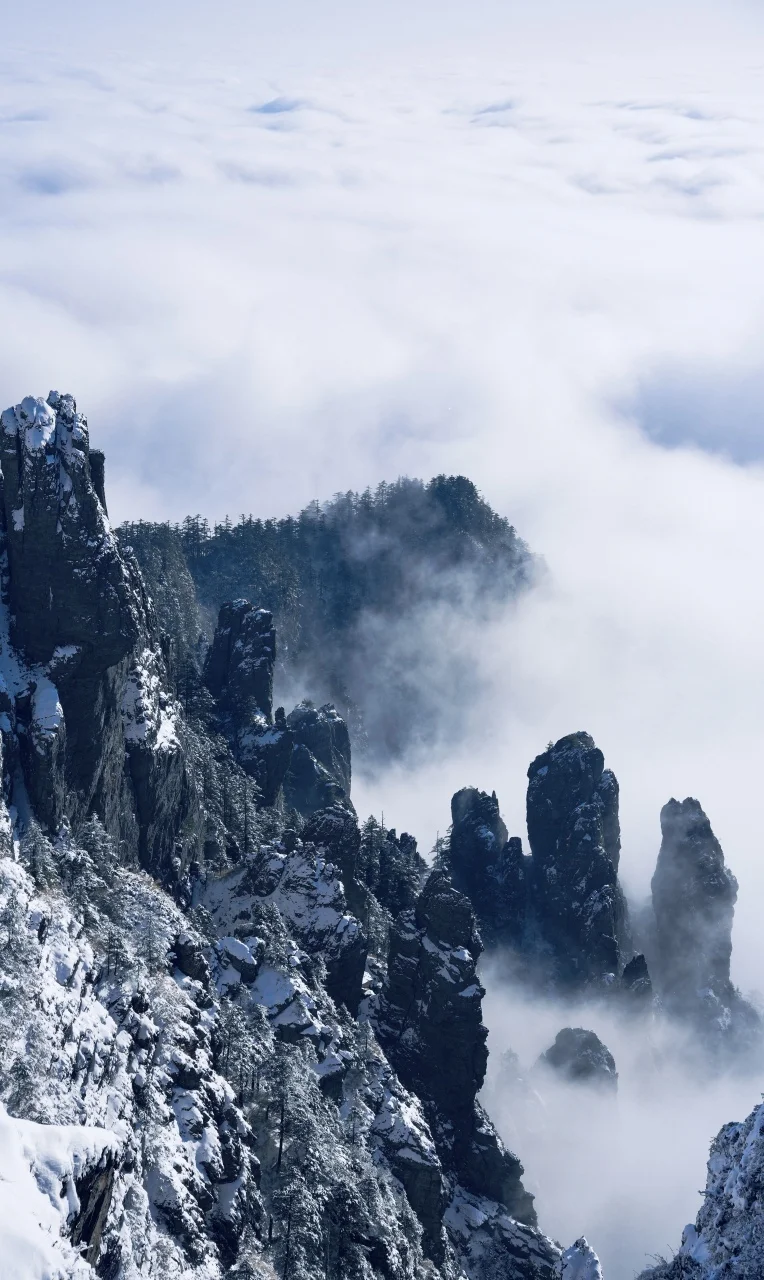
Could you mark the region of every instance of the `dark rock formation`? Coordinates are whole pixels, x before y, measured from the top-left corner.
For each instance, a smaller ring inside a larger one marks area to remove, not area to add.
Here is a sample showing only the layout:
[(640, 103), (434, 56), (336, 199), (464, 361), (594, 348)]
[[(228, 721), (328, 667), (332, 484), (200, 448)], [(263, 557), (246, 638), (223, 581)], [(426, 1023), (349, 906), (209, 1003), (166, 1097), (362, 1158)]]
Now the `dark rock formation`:
[(662, 995), (670, 1002), (681, 1004), (694, 1001), (702, 990), (709, 989), (721, 997), (730, 991), (731, 934), (738, 883), (725, 863), (723, 852), (698, 801), (688, 797), (682, 802), (671, 799), (660, 812), (662, 842), (651, 887), (657, 929), (658, 967)]
[(619, 857), (618, 784), (589, 735), (581, 732), (562, 739), (534, 761), (528, 772), (527, 817), (531, 856), (525, 857), (519, 837), (508, 838), (496, 796), (467, 787), (452, 798), (452, 824), (447, 859), (456, 887), (472, 900), (486, 945), (503, 949), (503, 962), (520, 979), (566, 989), (600, 985), (622, 991), (618, 978), (626, 932), (626, 907), (617, 877)]
[(527, 824), (533, 862), (533, 888), (535, 912), (543, 936), (553, 951), (556, 979), (564, 986), (583, 985), (619, 971), (620, 941), (625, 922), (625, 906), (617, 877), (620, 849), (617, 782), (612, 772), (604, 769), (604, 757), (588, 734), (581, 732), (563, 738), (534, 760), (528, 771)]
[(0, 523), (7, 562), (2, 589), (9, 608), (10, 632), (2, 644), (16, 647), (21, 657), (6, 662), (5, 679), (13, 684), (14, 704), (7, 714), (11, 733), (15, 732), (27, 790), (41, 822), (54, 831), (66, 817), (75, 822), (94, 810), (126, 852), (136, 854), (144, 866), (167, 873), (190, 802), (186, 773), (154, 615), (134, 559), (120, 548), (106, 518), (102, 458), (91, 459), (87, 423), (71, 396), (51, 392), (47, 400), (28, 398), (2, 414), (0, 436)]
[(643, 954), (636, 954), (625, 966), (620, 981), (621, 990), (641, 1001), (647, 1001), (652, 999), (653, 989), (646, 959)]
[(257, 608), (245, 600), (237, 600), (221, 606), (215, 634), (204, 664), (204, 682), (215, 700), (220, 729), (227, 739), (238, 762), (257, 782), (264, 806), (276, 803), (291, 760), (293, 737), (286, 724), (283, 708), (277, 708), (275, 721), (272, 714), (273, 692), (273, 676), (276, 654), (276, 641), (271, 612)]
[(239, 727), (261, 716), (271, 720), (273, 698), (273, 674), (276, 652), (276, 641), (271, 612), (255, 607), (244, 599), (223, 604), (220, 610), (216, 631), (204, 665), (204, 680), (222, 712), (229, 715)]
[(317, 709), (309, 700), (304, 700), (287, 716), (287, 723), (294, 736), (295, 743), (306, 747), (318, 762), (335, 780), (349, 797), (351, 787), (351, 749), (347, 726), (334, 707), (329, 703)]
[(97, 1164), (85, 1172), (75, 1183), (79, 1209), (71, 1226), (70, 1237), (74, 1245), (79, 1247), (86, 1261), (95, 1266), (99, 1258), (102, 1237), (113, 1195), (115, 1172), (115, 1160), (112, 1152), (107, 1149)]
[(9, 600), (12, 618), (12, 639), (32, 663), (47, 663), (58, 645), (76, 645), (78, 671), (98, 674), (125, 659), (141, 634), (140, 607), (134, 580), (111, 534), (91, 476), (87, 423), (71, 397), (52, 392), (47, 401), (30, 397), (2, 414), (0, 440), (3, 479), (1, 494), (9, 564)]
[(670, 800), (661, 812), (662, 843), (651, 887), (656, 929), (655, 975), (662, 1000), (671, 1011), (695, 1019), (705, 1035), (721, 1043), (750, 1043), (761, 1036), (761, 1018), (741, 996), (730, 980), (731, 934), (738, 883), (725, 863), (723, 851), (699, 802), (691, 797), (682, 801)]
[(476, 1098), (484, 1079), (487, 1061), (486, 1030), (481, 1019), (482, 990), (474, 968), (482, 948), (469, 900), (455, 890), (445, 872), (432, 873), (413, 909), (402, 913), (391, 928), (387, 976), (379, 1008), (379, 1036), (402, 1080), (432, 1104), (441, 1118), (434, 1131), (443, 1159), (469, 1191), (503, 1202), (518, 1221), (535, 1222), (532, 1200), (521, 1185), (522, 1165), (504, 1148)]
[(451, 804), (452, 820), (449, 860), (454, 886), (469, 897), (475, 909), (486, 945), (521, 946), (526, 922), (528, 881), (527, 861), (523, 855), (521, 842), (518, 838), (507, 839), (507, 830), (500, 816), (496, 792), (489, 795), (474, 788), (464, 788), (453, 796)]
[(540, 1056), (538, 1063), (557, 1072), (563, 1078), (571, 1083), (584, 1084), (615, 1091), (617, 1087), (618, 1076), (614, 1058), (607, 1048), (594, 1032), (580, 1028), (566, 1027), (557, 1034), (554, 1044)]
[(286, 722), (294, 743), (290, 766), (284, 784), (284, 793), (287, 803), (307, 817), (314, 812), (337, 804), (350, 806), (351, 754), (349, 735), (345, 722), (330, 703), (317, 709), (309, 700), (304, 700), (288, 716)]

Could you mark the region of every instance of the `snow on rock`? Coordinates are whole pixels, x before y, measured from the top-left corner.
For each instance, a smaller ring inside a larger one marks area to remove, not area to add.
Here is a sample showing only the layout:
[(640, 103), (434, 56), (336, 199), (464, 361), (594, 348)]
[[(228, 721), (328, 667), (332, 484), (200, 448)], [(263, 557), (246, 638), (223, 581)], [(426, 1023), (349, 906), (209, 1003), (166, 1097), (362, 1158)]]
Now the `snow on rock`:
[(559, 1280), (560, 1250), (534, 1229), (511, 1218), (504, 1206), (484, 1197), (471, 1193), (457, 1185), (443, 1218), (450, 1235), (459, 1243), (462, 1264), (469, 1279), (481, 1280), (485, 1276), (500, 1276), (502, 1280)]
[(96, 1167), (105, 1153), (114, 1151), (118, 1145), (117, 1139), (105, 1130), (82, 1126), (43, 1125), (9, 1116), (5, 1107), (0, 1102), (0, 1240), (2, 1244), (2, 1280), (77, 1280), (92, 1276), (91, 1268), (78, 1255), (78, 1250), (60, 1237), (80, 1208), (76, 1185), (90, 1168)]
[(590, 1247), (585, 1237), (581, 1237), (569, 1248), (563, 1252), (560, 1262), (560, 1280), (603, 1280), (601, 1267), (598, 1257)]
[(126, 742), (148, 743), (160, 751), (174, 751), (179, 745), (177, 734), (177, 713), (169, 696), (163, 689), (162, 674), (159, 655), (148, 646), (139, 655), (127, 678), (122, 700), (123, 731)]
[(764, 1103), (758, 1105), (743, 1123), (729, 1123), (723, 1127), (711, 1145), (703, 1203), (695, 1222), (684, 1228), (681, 1247), (673, 1259), (643, 1272), (639, 1280), (751, 1280), (764, 1275)]
[(327, 989), (333, 998), (356, 1010), (360, 1001), (366, 957), (366, 938), (359, 922), (348, 912), (342, 882), (337, 868), (323, 856), (323, 851), (297, 841), (287, 854), (281, 846), (265, 846), (233, 872), (208, 886), (203, 901), (219, 927), (244, 936), (251, 931), (253, 915), (268, 904), (277, 908), (290, 933), (311, 956), (321, 955), (327, 964)]

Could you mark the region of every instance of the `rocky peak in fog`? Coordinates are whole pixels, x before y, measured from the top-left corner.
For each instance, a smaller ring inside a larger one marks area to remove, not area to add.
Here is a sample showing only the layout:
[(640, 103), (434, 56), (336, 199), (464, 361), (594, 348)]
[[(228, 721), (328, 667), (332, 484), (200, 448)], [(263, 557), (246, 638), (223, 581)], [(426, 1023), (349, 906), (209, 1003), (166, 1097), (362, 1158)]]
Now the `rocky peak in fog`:
[(730, 979), (734, 909), (738, 891), (737, 881), (725, 862), (724, 853), (699, 802), (691, 797), (680, 802), (672, 798), (660, 812), (662, 841), (651, 885), (656, 928), (656, 959), (653, 967), (663, 1001), (674, 1012), (691, 1016), (721, 1036), (753, 1034), (759, 1021), (753, 1009), (743, 1001)]
[(579, 732), (563, 738), (535, 759), (528, 769), (527, 822), (532, 861), (536, 908), (546, 939), (553, 949), (560, 981), (575, 984), (618, 971), (626, 907), (617, 877), (620, 853), (619, 790), (615, 775), (604, 767), (604, 756), (587, 733)]
[(276, 636), (271, 613), (243, 599), (222, 605), (214, 636), (204, 662), (203, 679), (215, 702), (216, 724), (226, 737), (238, 762), (258, 784), (263, 805), (272, 806), (281, 796), (304, 817), (335, 804), (350, 804), (351, 752), (347, 726), (331, 704), (317, 709), (309, 700), (302, 701), (287, 717), (280, 707), (273, 716), (273, 686), (276, 657)]
[(514, 971), (566, 991), (610, 983), (616, 991), (625, 956), (626, 905), (618, 880), (620, 845), (617, 779), (604, 765), (604, 757), (587, 733), (576, 733), (558, 741), (535, 759), (528, 770), (527, 817), (531, 856), (524, 856), (520, 838), (508, 838), (496, 797), (471, 787), (456, 793), (452, 800), (453, 823), (449, 840), (448, 862), (456, 885), (471, 898), (487, 944), (515, 954)]
[(586, 1085), (616, 1091), (618, 1076), (613, 1056), (595, 1032), (581, 1028), (565, 1027), (558, 1033), (552, 1046), (541, 1055), (537, 1065), (553, 1071), (570, 1083)]
[(456, 793), (451, 800), (452, 824), (449, 842), (449, 862), (455, 887), (470, 898), (480, 923), (481, 933), (487, 946), (500, 945), (521, 946), (528, 908), (528, 885), (529, 861), (523, 855), (521, 842), (516, 838), (508, 839), (507, 830), (501, 817), (496, 792), (489, 795), (469, 786)]

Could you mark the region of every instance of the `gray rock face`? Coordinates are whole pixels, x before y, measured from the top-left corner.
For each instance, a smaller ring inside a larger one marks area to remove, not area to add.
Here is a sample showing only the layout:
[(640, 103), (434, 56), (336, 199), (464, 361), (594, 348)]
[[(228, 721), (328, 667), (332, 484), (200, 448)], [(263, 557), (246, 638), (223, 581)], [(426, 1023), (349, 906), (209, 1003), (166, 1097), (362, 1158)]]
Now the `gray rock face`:
[(48, 663), (57, 645), (77, 646), (76, 664), (80, 673), (99, 674), (124, 659), (139, 639), (142, 627), (138, 582), (121, 556), (92, 481), (87, 420), (77, 412), (73, 397), (52, 392), (47, 401), (29, 397), (0, 416), (0, 457), (3, 475), (1, 495), (9, 564), (9, 594), (12, 623), (12, 639), (32, 663)]
[(618, 810), (618, 784), (612, 772), (604, 768), (604, 757), (589, 735), (581, 732), (565, 737), (535, 759), (528, 770), (527, 821), (533, 864), (533, 892), (538, 923), (555, 956), (556, 977), (563, 986), (584, 984), (619, 971), (621, 937), (625, 921), (625, 906), (617, 877), (620, 849)]
[(349, 734), (345, 722), (330, 703), (317, 709), (309, 700), (304, 700), (287, 716), (287, 723), (294, 736), (295, 743), (306, 747), (318, 762), (335, 780), (349, 797), (351, 787), (351, 751)]
[(625, 965), (620, 982), (621, 990), (638, 1000), (646, 1002), (652, 999), (653, 989), (646, 959), (643, 954), (637, 954)]
[(532, 1224), (536, 1221), (531, 1199), (521, 1183), (522, 1167), (516, 1158), (505, 1150), (476, 1099), (484, 1079), (487, 1061), (486, 1030), (482, 1023), (482, 990), (474, 969), (482, 947), (469, 901), (455, 890), (446, 874), (434, 871), (413, 909), (402, 913), (391, 927), (387, 977), (379, 1005), (379, 1037), (402, 1080), (433, 1105), (448, 1125), (434, 1132), (445, 1164), (454, 1170), (467, 1190), (504, 1203), (515, 1218)]
[(724, 854), (698, 801), (688, 798), (681, 802), (671, 799), (661, 811), (662, 844), (651, 885), (657, 930), (659, 974), (662, 992), (668, 1000), (681, 1002), (694, 1001), (699, 991), (709, 988), (721, 996), (730, 988), (731, 933), (738, 886), (735, 877), (725, 864)]
[(608, 1049), (594, 1032), (580, 1028), (566, 1027), (558, 1033), (553, 1044), (539, 1059), (539, 1065), (552, 1069), (569, 1082), (593, 1086), (616, 1091), (618, 1078), (615, 1061)]
[(290, 766), (284, 784), (284, 793), (286, 802), (305, 816), (337, 804), (350, 807), (351, 755), (349, 735), (345, 722), (330, 703), (317, 709), (310, 701), (304, 700), (288, 716), (286, 722), (294, 743)]
[(472, 900), (486, 945), (504, 948), (517, 976), (537, 983), (540, 979), (564, 990), (609, 983), (619, 974), (627, 913), (617, 877), (620, 848), (618, 813), (618, 784), (589, 735), (580, 732), (562, 739), (535, 760), (528, 770), (527, 817), (531, 856), (524, 856), (520, 838), (508, 838), (496, 796), (467, 787), (453, 795), (448, 860), (455, 886)]
[(707, 1035), (721, 1042), (756, 1039), (761, 1033), (761, 1020), (752, 1007), (744, 1001), (730, 980), (731, 934), (738, 883), (725, 863), (723, 851), (699, 802), (691, 797), (681, 802), (671, 799), (661, 812), (662, 843), (651, 887), (656, 926), (657, 952), (654, 967), (660, 995), (670, 1011), (693, 1018)]

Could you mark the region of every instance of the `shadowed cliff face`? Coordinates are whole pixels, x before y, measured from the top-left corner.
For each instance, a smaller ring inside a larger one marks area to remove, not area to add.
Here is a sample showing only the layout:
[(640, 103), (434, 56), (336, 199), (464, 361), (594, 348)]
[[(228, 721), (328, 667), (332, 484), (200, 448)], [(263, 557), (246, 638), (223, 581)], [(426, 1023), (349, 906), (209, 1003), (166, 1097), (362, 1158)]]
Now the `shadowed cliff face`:
[(97, 675), (124, 659), (138, 641), (146, 625), (140, 579), (121, 554), (96, 491), (91, 470), (87, 423), (71, 396), (51, 392), (47, 401), (30, 397), (1, 415), (0, 458), (2, 465), (2, 508), (7, 542), (12, 638), (32, 663), (48, 663), (56, 646), (75, 646), (76, 665), (81, 672)]

